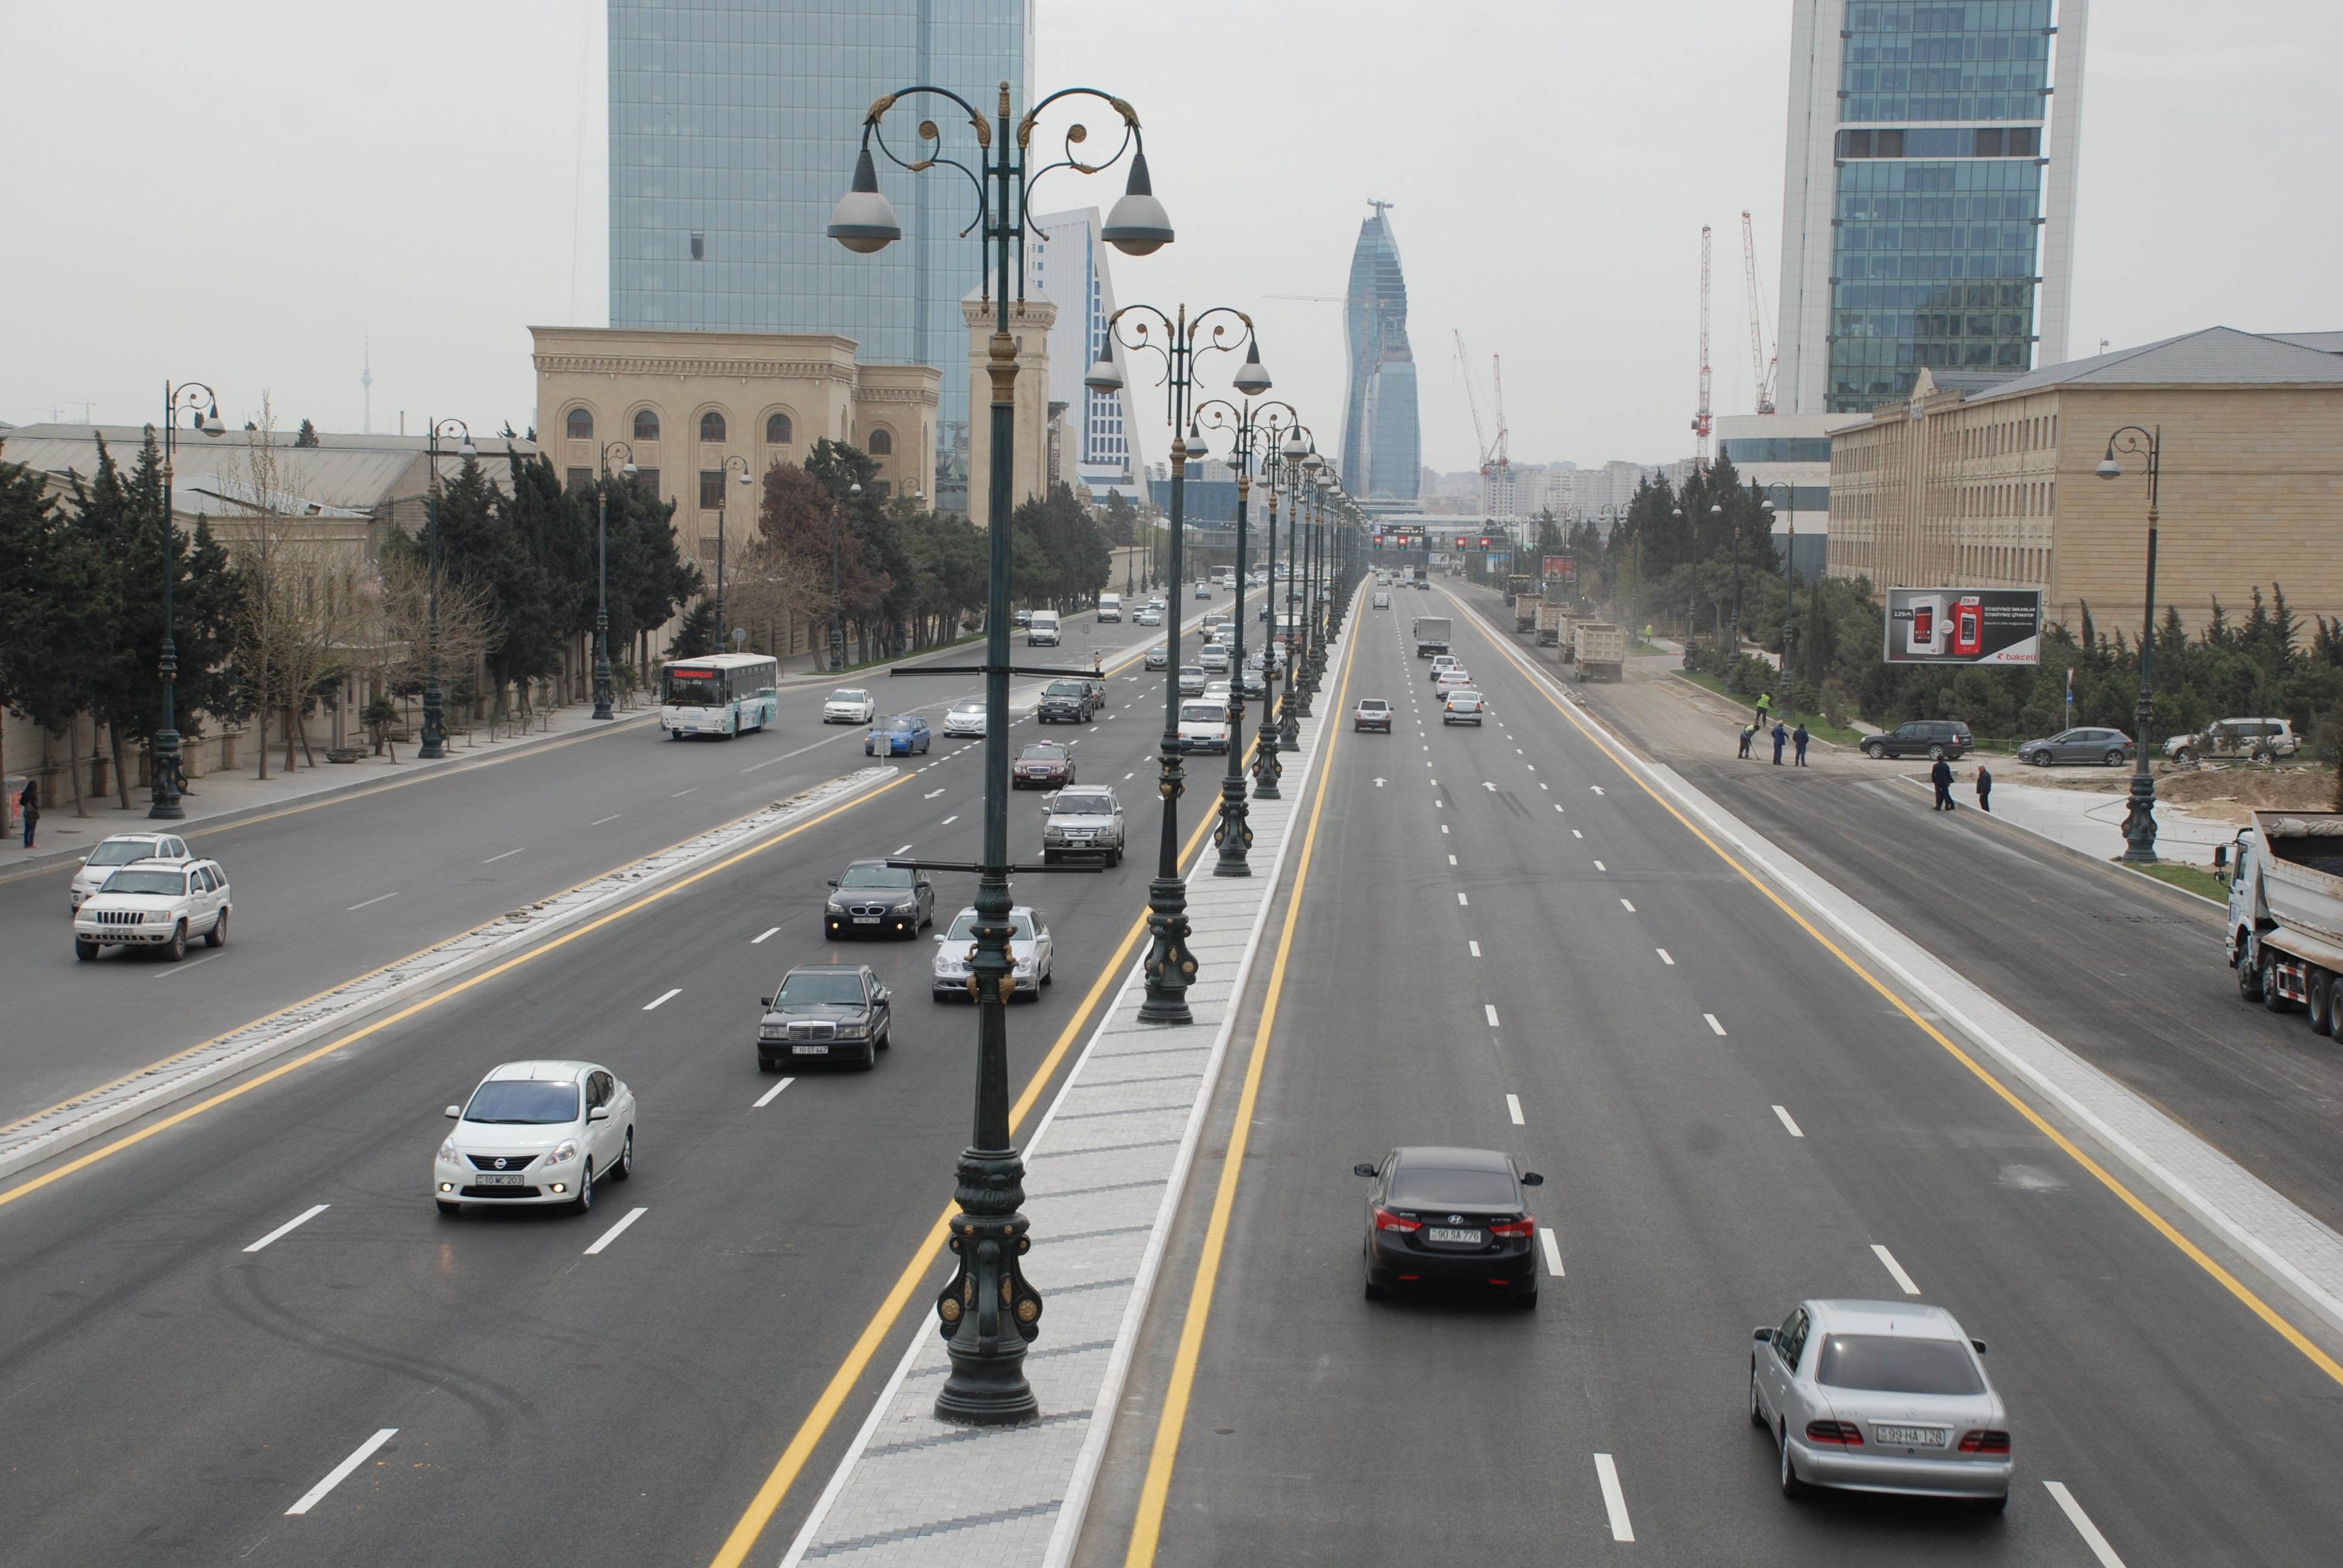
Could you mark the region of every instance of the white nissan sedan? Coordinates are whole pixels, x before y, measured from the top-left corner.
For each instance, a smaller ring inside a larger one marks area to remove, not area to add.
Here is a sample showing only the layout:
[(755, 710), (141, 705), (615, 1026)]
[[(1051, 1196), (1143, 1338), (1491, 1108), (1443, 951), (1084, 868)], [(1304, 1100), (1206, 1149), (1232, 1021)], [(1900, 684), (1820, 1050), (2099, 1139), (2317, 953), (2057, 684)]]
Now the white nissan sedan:
[(875, 700), (869, 690), (862, 689), (839, 689), (831, 693), (824, 704), (822, 720), (823, 724), (844, 724), (867, 726), (874, 721), (876, 715)]
[(637, 1102), (631, 1089), (601, 1065), (574, 1060), (526, 1060), (498, 1065), (479, 1082), (467, 1105), (447, 1107), (446, 1115), (456, 1122), (434, 1158), (432, 1185), (440, 1214), (457, 1216), (467, 1202), (522, 1206), (564, 1205), (582, 1214), (591, 1209), (597, 1181), (624, 1181), (631, 1175)]

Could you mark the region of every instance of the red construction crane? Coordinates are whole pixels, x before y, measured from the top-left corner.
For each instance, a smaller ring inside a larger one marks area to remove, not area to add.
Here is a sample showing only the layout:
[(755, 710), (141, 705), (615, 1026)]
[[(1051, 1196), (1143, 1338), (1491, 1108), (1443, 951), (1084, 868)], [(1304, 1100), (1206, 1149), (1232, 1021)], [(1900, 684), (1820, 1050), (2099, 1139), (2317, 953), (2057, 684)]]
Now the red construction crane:
[(1745, 276), (1747, 297), (1756, 414), (1765, 415), (1775, 413), (1777, 356), (1768, 357), (1765, 347), (1765, 333), (1750, 213), (1745, 209), (1740, 216), (1745, 255)]
[(1690, 427), (1696, 437), (1695, 462), (1704, 468), (1709, 463), (1712, 420), (1710, 341), (1711, 253), (1711, 226), (1704, 226), (1701, 232), (1701, 270), (1699, 305), (1699, 349), (1698, 405)]

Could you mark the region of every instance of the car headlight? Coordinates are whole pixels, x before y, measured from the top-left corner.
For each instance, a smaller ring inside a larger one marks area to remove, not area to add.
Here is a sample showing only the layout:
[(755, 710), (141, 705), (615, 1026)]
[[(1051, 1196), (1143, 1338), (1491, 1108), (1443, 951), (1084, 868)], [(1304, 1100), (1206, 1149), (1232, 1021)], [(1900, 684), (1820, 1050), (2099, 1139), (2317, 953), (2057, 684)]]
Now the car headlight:
[(759, 1035), (761, 1040), (781, 1040), (786, 1038), (787, 1028), (785, 1024), (764, 1023), (759, 1026)]
[(450, 1164), (460, 1164), (462, 1161), (461, 1155), (456, 1145), (454, 1135), (451, 1134), (444, 1141), (437, 1152), (437, 1158), (440, 1162)]
[(1061, 828), (1052, 826), (1045, 828), (1044, 838), (1045, 843), (1057, 842), (1065, 842), (1065, 830)]
[(917, 907), (916, 900), (895, 904), (892, 908), (892, 912), (897, 915), (906, 915), (915, 913)]
[(863, 1038), (867, 1032), (866, 1025), (842, 1023), (837, 1026), (836, 1037), (842, 1040), (858, 1040)]
[(1033, 960), (1030, 958), (1016, 960), (1014, 967), (1014, 972), (1020, 975), (1031, 974), (1033, 970)]
[(576, 1159), (579, 1151), (578, 1143), (573, 1140), (564, 1140), (551, 1152), (547, 1161), (550, 1164), (559, 1164)]

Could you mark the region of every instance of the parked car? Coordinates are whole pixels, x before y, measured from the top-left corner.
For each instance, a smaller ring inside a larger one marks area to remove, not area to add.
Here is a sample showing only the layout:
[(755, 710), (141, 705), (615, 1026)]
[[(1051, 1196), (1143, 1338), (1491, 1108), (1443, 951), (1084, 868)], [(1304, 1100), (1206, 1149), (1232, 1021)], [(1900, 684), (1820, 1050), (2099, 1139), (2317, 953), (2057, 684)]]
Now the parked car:
[(925, 754), (930, 749), (931, 737), (926, 719), (915, 715), (899, 715), (880, 722), (871, 729), (866, 739), (866, 756), (888, 756)]
[(226, 943), (232, 906), (229, 882), (218, 863), (205, 859), (132, 862), (113, 871), (98, 890), (85, 900), (73, 915), (75, 956), (84, 962), (96, 959), (103, 946), (158, 946), (167, 962), (182, 960), (191, 937), (199, 933), (207, 946), (217, 948)]
[(825, 931), (830, 938), (890, 932), (909, 940), (933, 920), (934, 899), (932, 883), (908, 868), (890, 867), (884, 859), (854, 860), (828, 886), (831, 890), (825, 907)]
[(1749, 1419), (1773, 1434), (1779, 1447), (1779, 1483), (1785, 1497), (1798, 1498), (1818, 1486), (1965, 1499), (1991, 1513), (2005, 1508), (2014, 1472), (2009, 1417), (1983, 1368), (1984, 1342), (1968, 1339), (1947, 1311), (1912, 1302), (1831, 1299), (1801, 1302), (1779, 1328), (1755, 1329), (1749, 1375)]
[(1122, 808), (1111, 789), (1101, 786), (1062, 789), (1048, 799), (1042, 834), (1044, 865), (1071, 859), (1098, 858), (1109, 865), (1121, 864), (1125, 846), (1125, 826)]
[(1393, 709), (1389, 700), (1379, 698), (1366, 698), (1360, 700), (1354, 709), (1354, 730), (1377, 730), (1387, 734), (1392, 732)]
[(456, 1123), (437, 1150), (432, 1167), (432, 1191), (439, 1214), (454, 1217), (468, 1201), (522, 1206), (566, 1206), (581, 1214), (591, 1210), (597, 1180), (622, 1181), (631, 1177), (637, 1103), (632, 1089), (604, 1066), (586, 1061), (531, 1060), (500, 1064), (481, 1080), (465, 1104), (447, 1106), (445, 1115)]
[(1021, 749), (1011, 770), (1011, 788), (1061, 788), (1072, 785), (1075, 779), (1075, 767), (1069, 749), (1059, 742), (1031, 742)]
[[(1011, 946), (1013, 993), (1037, 1000), (1040, 989), (1053, 982), (1053, 941), (1044, 920), (1029, 906), (1014, 906), (1011, 911)], [(940, 1002), (963, 995), (975, 999), (971, 986), (977, 912), (972, 906), (962, 909), (944, 933), (938, 937), (931, 971), (931, 996)]]
[(2288, 719), (2262, 718), (2223, 719), (2195, 734), (2170, 737), (2164, 744), (2165, 754), (2176, 762), (2188, 762), (2209, 757), (2244, 757), (2264, 764), (2298, 754), (2301, 741)]
[(878, 1053), (891, 1046), (890, 992), (869, 965), (800, 965), (788, 970), (774, 994), (759, 999), (763, 1010), (756, 1039), (759, 1070), (771, 1072), (810, 1061), (849, 1060), (867, 1071), (875, 1066)]
[(1873, 759), (1923, 755), (1932, 759), (1956, 759), (1967, 754), (1975, 746), (1967, 724), (1956, 720), (1922, 720), (1905, 723), (1895, 729), (1865, 739), (1861, 749)]
[(947, 712), (941, 727), (942, 732), (947, 738), (984, 736), (987, 719), (987, 706), (984, 699), (968, 699), (954, 703)]
[(141, 860), (184, 861), (193, 858), (184, 839), (174, 834), (160, 832), (140, 832), (111, 835), (94, 847), (70, 881), (69, 906), (75, 910), (102, 886), (117, 869)]
[(2136, 747), (2128, 736), (2117, 729), (2087, 727), (2067, 729), (2046, 739), (2027, 741), (2018, 747), (2015, 755), (2020, 762), (2044, 767), (2065, 763), (2092, 763), (2118, 768), (2136, 759)]
[(1460, 687), (1446, 691), (1442, 715), (1443, 726), (1468, 721), (1477, 727), (1482, 724), (1485, 710), (1485, 703), (1482, 694), (1471, 689)]
[(1036, 720), (1041, 723), (1090, 723), (1093, 714), (1091, 690), (1087, 681), (1075, 678), (1062, 678), (1051, 682), (1044, 690), (1036, 708)]
[(1543, 1184), (1538, 1172), (1523, 1172), (1502, 1151), (1421, 1145), (1393, 1149), (1378, 1163), (1359, 1163), (1353, 1172), (1371, 1181), (1365, 1205), (1365, 1297), (1381, 1300), (1397, 1286), (1442, 1283), (1505, 1291), (1519, 1306), (1534, 1308), (1538, 1297), (1539, 1268), (1534, 1216), (1528, 1211), (1523, 1189)]
[(824, 703), (822, 720), (825, 724), (844, 724), (869, 725), (876, 719), (876, 703), (870, 691), (862, 689), (840, 689), (832, 692)]
[(1159, 670), (1166, 668), (1168, 665), (1168, 645), (1159, 645), (1148, 650), (1143, 666), (1150, 670)]

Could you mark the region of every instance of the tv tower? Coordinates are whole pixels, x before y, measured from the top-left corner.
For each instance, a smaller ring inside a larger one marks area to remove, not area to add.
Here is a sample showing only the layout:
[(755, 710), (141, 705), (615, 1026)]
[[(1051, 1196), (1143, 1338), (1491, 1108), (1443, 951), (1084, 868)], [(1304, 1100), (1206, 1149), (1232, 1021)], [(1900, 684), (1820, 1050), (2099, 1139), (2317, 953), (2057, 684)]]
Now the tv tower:
[(366, 336), (361, 376), (362, 397), (362, 432), (371, 435), (370, 400), (371, 378), (370, 361), (370, 332)]

